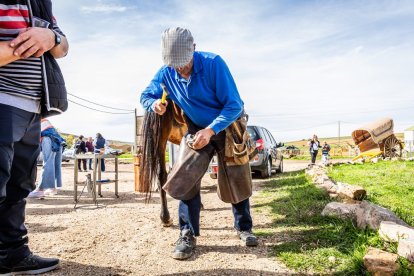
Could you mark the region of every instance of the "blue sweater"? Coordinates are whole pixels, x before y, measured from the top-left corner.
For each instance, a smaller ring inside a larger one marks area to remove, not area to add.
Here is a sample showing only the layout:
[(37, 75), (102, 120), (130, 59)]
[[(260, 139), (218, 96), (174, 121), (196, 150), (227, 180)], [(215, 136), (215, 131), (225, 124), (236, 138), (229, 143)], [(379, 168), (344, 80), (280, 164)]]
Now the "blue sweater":
[(147, 111), (152, 111), (156, 100), (162, 98), (162, 89), (160, 84), (164, 83), (169, 93), (168, 97), (175, 102), (194, 123), (200, 127), (207, 128), (211, 128), (216, 134), (226, 128), (241, 115), (244, 107), (233, 78), (227, 66), (222, 58), (215, 54), (204, 52), (195, 52), (193, 70), (189, 80), (183, 78), (171, 67), (164, 66), (158, 71), (153, 79), (141, 95), (140, 102)]
[(41, 137), (48, 137), (51, 139), (52, 143), (52, 151), (55, 152), (59, 151), (62, 144), (66, 142), (65, 141), (58, 133), (54, 128), (49, 128), (41, 132)]

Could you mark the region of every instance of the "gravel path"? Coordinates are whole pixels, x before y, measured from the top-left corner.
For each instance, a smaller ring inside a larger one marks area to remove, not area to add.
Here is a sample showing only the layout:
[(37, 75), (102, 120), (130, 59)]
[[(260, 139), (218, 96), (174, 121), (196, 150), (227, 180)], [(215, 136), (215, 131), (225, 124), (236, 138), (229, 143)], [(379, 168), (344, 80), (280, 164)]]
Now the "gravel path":
[[(197, 248), (193, 257), (185, 261), (174, 260), (170, 256), (178, 235), (177, 220), (177, 201), (169, 198), (169, 208), (175, 224), (167, 229), (161, 226), (159, 218), (159, 199), (156, 193), (149, 204), (145, 204), (143, 195), (134, 193), (133, 189), (134, 183), (133, 164), (120, 164), (120, 199), (115, 199), (112, 185), (103, 186), (103, 198), (99, 200), (99, 208), (95, 208), (89, 197), (81, 197), (80, 208), (73, 210), (73, 164), (65, 164), (63, 168), (64, 188), (55, 196), (51, 196), (44, 199), (28, 199), (27, 214), (27, 226), (29, 230), (30, 246), (35, 253), (46, 256), (59, 257), (61, 261), (61, 268), (48, 275), (286, 275), (290, 272), (274, 258), (267, 258), (268, 247), (262, 239), (258, 248), (243, 247), (232, 227), (233, 219), (230, 205), (222, 202), (218, 199), (214, 181), (205, 176), (202, 185), (202, 199), (205, 209), (201, 214), (201, 235), (197, 240)], [(255, 213), (253, 207), (253, 216), (255, 228), (265, 225), (271, 221), (263, 214)], [(287, 162), (285, 164), (285, 171), (306, 168), (307, 162)], [(109, 172), (103, 173), (103, 179), (112, 177), (113, 164), (108, 163)], [(254, 180), (256, 188), (260, 185), (260, 180)]]

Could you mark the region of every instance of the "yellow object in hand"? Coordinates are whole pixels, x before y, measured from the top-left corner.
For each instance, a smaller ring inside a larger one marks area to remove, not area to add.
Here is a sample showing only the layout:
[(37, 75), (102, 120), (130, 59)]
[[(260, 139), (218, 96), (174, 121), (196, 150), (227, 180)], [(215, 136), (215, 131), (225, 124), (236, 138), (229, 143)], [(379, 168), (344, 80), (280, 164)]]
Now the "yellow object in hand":
[(163, 104), (167, 103), (166, 102), (167, 93), (164, 91), (161, 99), (161, 103)]
[(168, 93), (166, 89), (166, 87), (162, 82), (161, 86), (163, 90), (162, 98), (161, 99), (161, 103), (164, 104), (166, 103), (166, 100)]

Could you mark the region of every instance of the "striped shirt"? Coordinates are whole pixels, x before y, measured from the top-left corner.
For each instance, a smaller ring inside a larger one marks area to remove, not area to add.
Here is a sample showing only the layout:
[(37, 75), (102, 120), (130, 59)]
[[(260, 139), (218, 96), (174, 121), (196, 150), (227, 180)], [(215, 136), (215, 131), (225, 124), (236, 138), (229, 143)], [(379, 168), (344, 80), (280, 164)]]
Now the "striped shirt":
[[(31, 112), (40, 113), (40, 100), (44, 89), (43, 85), (45, 80), (42, 76), (42, 58), (29, 57), (23, 60), (17, 60), (0, 68), (0, 104), (8, 105)], [(9, 41), (16, 37), (22, 29), (32, 26), (46, 28), (50, 24), (47, 21), (31, 16), (29, 0), (0, 0), (0, 41)], [(52, 15), (52, 29), (62, 35), (64, 35), (57, 25), (55, 18)], [(30, 4), (34, 1), (30, 0)]]
[[(38, 112), (42, 91), (43, 91), (41, 58), (29, 57), (29, 58), (18, 60), (8, 64), (0, 68), (0, 94), (7, 94), (0, 97), (0, 102), (11, 103), (15, 103), (21, 101), (26, 103), (27, 111)], [(28, 5), (26, 0), (16, 0), (12, 1), (0, 1), (0, 41), (10, 41), (17, 36), (21, 30), (27, 29), (30, 25), (30, 14)]]

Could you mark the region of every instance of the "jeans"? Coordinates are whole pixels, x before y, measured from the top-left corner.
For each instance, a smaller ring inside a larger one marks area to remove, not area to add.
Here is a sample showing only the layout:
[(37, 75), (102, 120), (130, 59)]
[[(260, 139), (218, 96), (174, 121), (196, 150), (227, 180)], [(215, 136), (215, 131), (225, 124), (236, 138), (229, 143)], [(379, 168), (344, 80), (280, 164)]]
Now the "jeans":
[(311, 156), (311, 163), (314, 164), (315, 164), (317, 155), (318, 153), (317, 149), (316, 151), (310, 152)]
[(26, 197), (35, 188), (36, 170), (36, 161), (40, 151), (39, 143), (40, 139), (40, 115), (9, 106), (0, 104), (0, 214), (0, 265), (13, 265), (29, 255), (31, 253), (28, 246), (27, 230), (24, 224), (25, 218)]
[(322, 154), (322, 155), (321, 159), (322, 157), (322, 163), (325, 164), (329, 163), (329, 154)]
[[(201, 204), (200, 191), (198, 190), (194, 197), (188, 200), (180, 200), (178, 212), (179, 212), (179, 222), (180, 230), (186, 229), (190, 229), (195, 236), (200, 236), (200, 229), (199, 224), (200, 218)], [(238, 231), (251, 231), (253, 224), (250, 212), (249, 198), (248, 198), (236, 204), (232, 204), (232, 209), (234, 217), (234, 228)], [(220, 152), (224, 151), (225, 139), (225, 132), (223, 131), (211, 138), (209, 146), (212, 148), (210, 152), (210, 159), (213, 157), (214, 151)], [(186, 117), (186, 120), (188, 128), (188, 133), (195, 134), (200, 128), (193, 123), (190, 119)], [(207, 169), (208, 163), (206, 163), (206, 168), (200, 168), (200, 172), (204, 173)], [(197, 187), (200, 187), (201, 183), (198, 183)], [(203, 165), (199, 164), (197, 165), (201, 166)]]
[[(100, 165), (101, 167), (101, 171), (104, 172), (105, 170), (105, 163), (104, 159), (101, 159)], [(95, 153), (100, 153), (100, 149), (95, 148)]]
[[(200, 218), (201, 198), (199, 192), (196, 196), (189, 200), (181, 200), (179, 203), (179, 222), (180, 230), (190, 229), (195, 236), (200, 236), (200, 229), (199, 224)], [(234, 217), (234, 228), (238, 231), (251, 231), (252, 227), (252, 220), (250, 212), (250, 207), (249, 198), (236, 204), (232, 204), (232, 209)]]
[(77, 163), (78, 167), (79, 172), (80, 171), (82, 170), (81, 165), (82, 163), (83, 167), (84, 172), (85, 171), (87, 170), (86, 161), (88, 160), (84, 159), (79, 159), (77, 160), (78, 164)]
[(58, 152), (52, 152), (52, 140), (48, 137), (43, 137), (41, 145), (41, 149), (43, 156), (43, 170), (40, 182), (38, 189), (41, 190), (52, 189), (58, 187), (62, 187), (61, 168), (62, 153), (62, 149), (60, 146)]
[(100, 163), (101, 167), (101, 171), (104, 172), (105, 172), (106, 167), (105, 169), (105, 163), (104, 159), (101, 159), (101, 165)]

